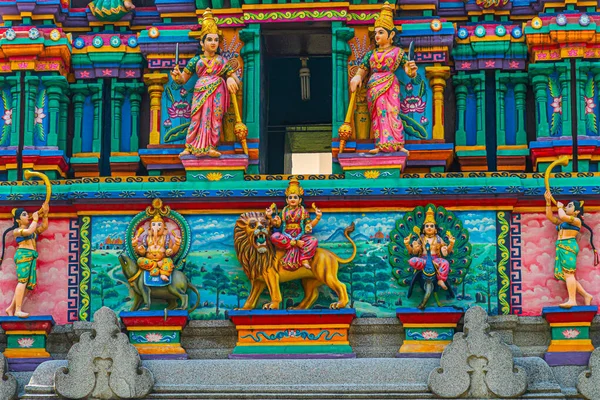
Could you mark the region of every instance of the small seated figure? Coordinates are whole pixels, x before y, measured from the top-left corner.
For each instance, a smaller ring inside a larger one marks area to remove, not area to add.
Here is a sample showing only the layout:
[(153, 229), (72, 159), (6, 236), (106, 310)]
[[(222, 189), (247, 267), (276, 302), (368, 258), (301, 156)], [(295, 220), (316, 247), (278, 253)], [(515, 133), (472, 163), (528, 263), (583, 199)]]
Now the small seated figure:
[(315, 237), (310, 235), (322, 216), (322, 212), (313, 205), (315, 209), (316, 218), (311, 221), (309, 213), (301, 204), (304, 191), (296, 179), (292, 179), (289, 184), (285, 192), (287, 205), (282, 211), (280, 215), (273, 216), (274, 211), (272, 207), (266, 209), (266, 217), (271, 226), (277, 228), (281, 228), (281, 232), (276, 232), (271, 235), (271, 241), (275, 246), (287, 250), (281, 261), (283, 268), (289, 270), (295, 270), (302, 266), (311, 270), (310, 260), (314, 257), (319, 243)]
[(416, 255), (409, 260), (409, 265), (416, 270), (423, 270), (428, 276), (430, 272), (425, 270), (427, 263), (428, 256), (430, 256), (434, 267), (438, 285), (444, 290), (448, 290), (446, 283), (450, 269), (450, 264), (445, 258), (448, 254), (452, 253), (455, 241), (455, 237), (449, 236), (449, 244), (446, 244), (444, 240), (439, 236), (435, 220), (433, 208), (429, 208), (422, 228), (422, 232), (419, 239), (410, 243), (411, 234), (404, 239), (404, 244), (410, 255)]
[(137, 254), (140, 255), (137, 261), (138, 266), (142, 269), (149, 271), (150, 275), (154, 277), (159, 276), (165, 282), (169, 282), (169, 278), (174, 268), (174, 263), (172, 258), (179, 250), (181, 243), (181, 238), (177, 236), (174, 232), (168, 233), (163, 218), (157, 213), (151, 221), (149, 230), (145, 234), (142, 226), (132, 238), (132, 246)]
[(583, 217), (584, 214), (583, 201), (575, 201), (569, 202), (566, 206), (560, 202), (556, 203), (558, 210), (558, 218), (554, 217), (551, 206), (552, 196), (550, 192), (546, 191), (544, 196), (546, 201), (546, 217), (555, 225), (558, 233), (558, 237), (556, 243), (556, 253), (554, 271), (555, 277), (559, 280), (565, 281), (569, 297), (568, 301), (559, 305), (559, 307), (567, 309), (577, 305), (576, 295), (579, 293), (584, 299), (584, 305), (591, 305), (593, 298), (583, 287), (577, 280), (575, 275), (579, 250), (579, 246), (577, 242), (577, 238), (582, 226), (590, 231), (590, 241), (592, 249), (594, 253), (594, 266), (599, 264), (598, 254), (593, 242), (593, 230), (584, 222)]
[(94, 0), (87, 5), (94, 16), (100, 20), (113, 21), (118, 21), (127, 13), (135, 9), (135, 7), (131, 0)]

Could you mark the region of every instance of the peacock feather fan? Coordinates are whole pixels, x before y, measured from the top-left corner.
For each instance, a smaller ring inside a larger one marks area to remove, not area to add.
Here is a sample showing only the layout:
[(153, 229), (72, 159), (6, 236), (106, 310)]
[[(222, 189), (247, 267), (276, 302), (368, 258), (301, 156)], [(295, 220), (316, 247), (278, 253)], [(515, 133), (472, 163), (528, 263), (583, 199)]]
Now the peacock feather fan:
[(392, 273), (400, 285), (409, 287), (415, 271), (407, 262), (414, 256), (409, 254), (404, 244), (404, 239), (410, 235), (410, 243), (419, 238), (427, 209), (432, 208), (435, 212), (435, 219), (439, 235), (447, 244), (451, 235), (455, 238), (454, 250), (444, 258), (450, 263), (450, 270), (447, 282), (453, 285), (459, 285), (466, 275), (472, 260), (471, 252), (473, 248), (469, 242), (469, 233), (460, 220), (452, 211), (446, 210), (443, 206), (437, 207), (430, 203), (426, 207), (418, 206), (411, 212), (407, 212), (404, 216), (396, 221), (395, 227), (390, 234), (390, 242), (388, 246), (389, 254), (389, 261), (392, 268)]

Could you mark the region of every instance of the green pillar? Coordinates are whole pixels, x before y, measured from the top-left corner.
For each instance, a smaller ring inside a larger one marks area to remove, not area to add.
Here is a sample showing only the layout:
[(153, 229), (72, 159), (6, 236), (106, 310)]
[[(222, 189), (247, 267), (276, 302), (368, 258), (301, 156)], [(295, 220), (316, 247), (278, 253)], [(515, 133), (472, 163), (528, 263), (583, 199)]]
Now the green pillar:
[(137, 85), (130, 86), (130, 90), (129, 94), (130, 98), (131, 118), (132, 118), (131, 125), (130, 148), (130, 152), (137, 152), (139, 149), (139, 122), (140, 114), (141, 94), (146, 86), (141, 83), (135, 84)]
[(332, 123), (332, 137), (337, 139), (339, 127), (343, 124), (347, 110), (349, 101), (348, 72), (348, 58), (351, 54), (351, 50), (348, 41), (354, 37), (354, 29), (346, 27), (342, 22), (336, 21), (332, 23), (332, 62), (333, 74), (332, 113), (333, 118)]
[(453, 79), (455, 90), (456, 103), (457, 123), (457, 127), (455, 140), (457, 146), (467, 146), (466, 133), (466, 107), (468, 91), (467, 87), (465, 83), (464, 77), (462, 76), (455, 76)]
[(102, 83), (101, 81), (96, 84), (92, 84), (88, 85), (90, 87), (92, 94), (92, 102), (94, 109), (93, 139), (92, 142), (92, 152), (100, 153), (101, 149), (102, 123), (102, 96), (103, 98), (102, 89)]
[(477, 118), (476, 122), (477, 141), (476, 146), (486, 146), (485, 117), (486, 113), (485, 104), (485, 75), (483, 71), (473, 76), (474, 82), (474, 89), (476, 97), (476, 105), (477, 113), (476, 118)]
[(113, 78), (112, 86), (111, 101), (112, 113), (111, 136), (111, 143), (110, 152), (121, 152), (122, 116), (121, 111), (123, 106), (123, 102), (125, 98), (126, 84), (118, 83)]
[(62, 94), (60, 99), (59, 112), (59, 121), (58, 142), (58, 146), (66, 155), (67, 151), (67, 132), (68, 126), (69, 102), (69, 98), (66, 93), (66, 89)]
[(567, 61), (557, 65), (557, 69), (559, 72), (559, 77), (558, 79), (560, 87), (562, 99), (562, 136), (572, 137), (571, 119), (573, 114), (577, 110), (571, 110), (571, 100), (570, 98), (571, 94), (570, 87), (571, 77), (570, 73), (571, 73), (570, 63)]
[(48, 100), (48, 115), (47, 117), (49, 122), (46, 142), (47, 146), (58, 146), (59, 127), (60, 105), (60, 101), (63, 91), (65, 91), (68, 85), (66, 79), (62, 76), (42, 76), (42, 82), (46, 89)]
[(525, 123), (526, 119), (526, 97), (527, 85), (526, 87), (527, 75), (524, 73), (515, 73), (515, 78), (517, 82), (514, 87), (515, 102), (516, 114), (515, 112), (516, 120), (516, 145), (527, 145), (527, 136)]
[(34, 128), (36, 105), (39, 89), (39, 76), (25, 76), (25, 93), (26, 103), (25, 118), (24, 141), (24, 146), (33, 146), (34, 142)]
[(89, 93), (86, 84), (72, 84), (70, 88), (73, 94), (72, 101), (73, 105), (74, 133), (72, 148), (72, 154), (82, 153), (82, 143), (83, 121), (83, 110), (85, 99)]
[(586, 136), (585, 109), (585, 87), (588, 80), (589, 63), (576, 60), (576, 83), (577, 92), (576, 96), (577, 100), (577, 110), (573, 111), (577, 117), (578, 122), (577, 127), (577, 135), (582, 136)]
[[(25, 74), (22, 70), (15, 76), (11, 76), (6, 78), (6, 80), (9, 84), (11, 88), (11, 99), (12, 101), (11, 106), (13, 111), (12, 116), (12, 125), (10, 135), (10, 146), (15, 147), (19, 145), (20, 118), (21, 112), (25, 112), (20, 108), (21, 90), (22, 90), (18, 74)], [(16, 178), (16, 172), (15, 175)]]
[(547, 65), (543, 65), (529, 64), (529, 74), (531, 82), (533, 86), (536, 106), (536, 115), (537, 119), (536, 130), (536, 137), (538, 138), (550, 136), (550, 128), (547, 114), (548, 100), (548, 96), (547, 92), (550, 69)]
[[(249, 24), (247, 27), (239, 32), (239, 37), (245, 43), (240, 52), (244, 65), (243, 88), (243, 120), (248, 128), (248, 139), (260, 139), (261, 121), (261, 63), (260, 32), (260, 24)], [(253, 165), (248, 167), (248, 173), (258, 173), (257, 165)]]
[(505, 124), (506, 120), (505, 109), (505, 100), (507, 89), (506, 83), (501, 74), (498, 70), (496, 73), (496, 124), (497, 146), (506, 146), (506, 128)]

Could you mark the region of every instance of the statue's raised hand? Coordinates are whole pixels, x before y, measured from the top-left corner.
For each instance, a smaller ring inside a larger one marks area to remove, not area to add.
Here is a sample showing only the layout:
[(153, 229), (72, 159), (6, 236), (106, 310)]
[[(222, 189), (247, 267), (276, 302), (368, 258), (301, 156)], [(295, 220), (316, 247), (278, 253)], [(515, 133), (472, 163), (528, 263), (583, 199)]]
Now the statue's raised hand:
[(176, 65), (174, 69), (170, 73), (173, 80), (175, 82), (178, 84), (182, 84), (183, 82), (183, 75), (179, 68), (179, 65)]
[(350, 84), (350, 88), (351, 92), (355, 92), (356, 90), (362, 86), (362, 78), (360, 75), (356, 75), (351, 79)]
[(235, 79), (231, 77), (229, 77), (226, 82), (228, 90), (233, 94), (235, 94), (239, 88), (239, 87)]

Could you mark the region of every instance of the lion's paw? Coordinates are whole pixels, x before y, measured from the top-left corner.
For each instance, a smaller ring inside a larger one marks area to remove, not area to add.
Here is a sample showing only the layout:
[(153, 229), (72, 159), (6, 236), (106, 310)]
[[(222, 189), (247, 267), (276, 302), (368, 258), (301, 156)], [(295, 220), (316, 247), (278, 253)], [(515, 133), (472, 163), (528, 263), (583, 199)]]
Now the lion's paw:
[(341, 304), (339, 302), (335, 302), (330, 305), (330, 309), (339, 309), (341, 308)]
[(268, 302), (270, 303), (266, 303), (263, 307), (263, 309), (279, 309), (279, 303), (275, 302)]

